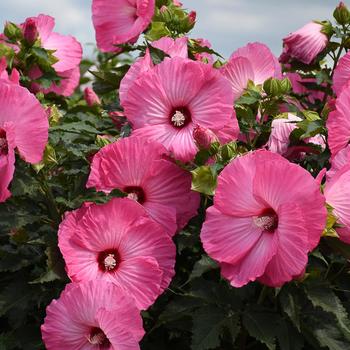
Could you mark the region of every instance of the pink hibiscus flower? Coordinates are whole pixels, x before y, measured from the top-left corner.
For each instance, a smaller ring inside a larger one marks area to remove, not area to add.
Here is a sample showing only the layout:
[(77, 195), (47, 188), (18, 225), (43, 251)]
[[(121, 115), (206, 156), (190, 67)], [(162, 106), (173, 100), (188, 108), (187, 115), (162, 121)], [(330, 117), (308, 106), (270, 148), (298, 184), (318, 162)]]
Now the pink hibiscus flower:
[(173, 236), (177, 230), (183, 228), (191, 218), (197, 214), (200, 198), (198, 193), (191, 191), (191, 178), (190, 174), (165, 158), (167, 153), (166, 149), (159, 143), (151, 142), (139, 137), (132, 137), (121, 139), (114, 143), (103, 147), (94, 157), (91, 168), (91, 172), (86, 187), (94, 187), (99, 190), (108, 192), (116, 188), (128, 193), (128, 197), (139, 202), (153, 219), (162, 225), (169, 235)]
[(99, 280), (94, 280), (81, 283), (74, 283), (68, 284), (57, 300), (53, 300), (46, 310), (46, 317), (44, 323), (41, 327), (42, 337), (46, 347), (49, 350), (60, 350), (103, 349), (110, 350), (114, 349), (123, 350), (140, 350), (139, 343), (144, 334), (142, 319), (139, 311), (136, 307), (132, 298), (114, 284)]
[[(196, 60), (201, 61), (205, 63), (208, 63), (212, 65), (214, 63), (214, 59), (212, 54), (205, 52), (201, 52), (203, 53), (197, 53), (194, 55)], [(210, 42), (206, 39), (199, 38), (194, 40), (202, 47), (211, 48), (212, 46)]]
[(179, 57), (188, 58), (188, 49), (187, 45), (188, 43), (188, 39), (187, 37), (183, 37), (175, 39), (168, 37), (162, 37), (162, 38), (158, 40), (151, 43), (151, 46), (160, 49), (171, 57)]
[(121, 50), (115, 46), (119, 44), (132, 43), (136, 42), (139, 36), (148, 26), (151, 22), (155, 9), (155, 0), (93, 0), (92, 5), (92, 19), (96, 34), (97, 47), (104, 52), (117, 52)]
[(339, 96), (343, 88), (347, 86), (350, 80), (350, 52), (348, 52), (340, 59), (334, 71), (333, 80), (333, 89), (335, 93)]
[(295, 73), (287, 73), (286, 76), (291, 81), (293, 92), (300, 95), (307, 95), (308, 99), (311, 103), (315, 103), (317, 99), (318, 100), (322, 101), (324, 97), (324, 92), (310, 89), (309, 89), (302, 83), (316, 83), (316, 79), (314, 78), (304, 78), (299, 75), (301, 74)]
[(232, 103), (233, 99), (232, 90), (228, 81), (215, 69), (207, 64), (178, 57), (171, 59), (167, 58), (151, 70), (142, 74), (129, 89), (126, 99), (123, 104), (125, 115), (133, 125), (135, 135), (140, 135), (161, 143), (178, 159), (185, 162), (192, 160), (197, 150), (192, 134), (196, 124), (207, 128), (215, 132), (221, 129), (230, 122), (233, 111)]
[(328, 181), (341, 169), (345, 166), (350, 164), (350, 144), (343, 149), (338, 152), (332, 160), (331, 163), (331, 167), (329, 171), (327, 173), (327, 181)]
[[(79, 42), (73, 37), (69, 35), (64, 35), (53, 32), (55, 21), (53, 17), (41, 14), (39, 16), (28, 18), (22, 26), (25, 29), (26, 22), (30, 21), (35, 23), (41, 44), (41, 46), (47, 50), (54, 50), (53, 55), (59, 60), (53, 66), (58, 76), (62, 78), (60, 84), (53, 83), (51, 87), (47, 89), (41, 88), (39, 84), (34, 83), (32, 87), (35, 92), (42, 91), (45, 93), (54, 92), (59, 95), (68, 96), (73, 93), (79, 82), (80, 74), (79, 67), (82, 57), (82, 48)], [(41, 77), (42, 73), (38, 67), (33, 67), (29, 74), (32, 79), (37, 79)]]
[(291, 58), (296, 59), (306, 64), (310, 64), (322, 50), (326, 47), (328, 40), (327, 36), (321, 32), (322, 28), (322, 25), (314, 22), (310, 22), (298, 30), (293, 33), (289, 34), (286, 38), (283, 39), (283, 44), (284, 48), (282, 53), (279, 59), (283, 63), (287, 63)]
[(26, 161), (33, 164), (40, 162), (48, 139), (48, 122), (47, 115), (37, 99), (26, 89), (10, 81), (5, 79), (7, 74), (3, 71), (1, 74), (0, 85), (0, 107), (1, 111), (0, 116), (0, 202), (4, 201), (11, 195), (8, 188), (13, 176), (15, 168), (15, 149), (17, 149), (21, 157)]
[(346, 86), (336, 100), (335, 105), (335, 109), (329, 113), (328, 118), (326, 125), (328, 130), (328, 142), (331, 153), (333, 159), (336, 154), (341, 150), (347, 146), (350, 140), (350, 119), (348, 114), (350, 106), (350, 86)]
[(227, 64), (224, 65), (220, 70), (223, 75), (230, 81), (234, 94), (234, 100), (240, 97), (246, 88), (249, 80), (250, 80), (256, 85), (261, 84), (266, 80), (272, 77), (275, 78), (281, 78), (281, 67), (276, 57), (275, 57), (267, 46), (261, 43), (250, 43), (243, 47), (238, 49), (232, 54)]
[(207, 210), (206, 220), (202, 228), (201, 239), (205, 250), (213, 258), (220, 262), (222, 275), (229, 280), (233, 286), (240, 287), (259, 278), (261, 282), (271, 286), (279, 286), (304, 272), (308, 259), (307, 253), (313, 249), (318, 243), (326, 222), (326, 215), (325, 200), (319, 189), (318, 184), (306, 170), (295, 164), (289, 162), (279, 155), (268, 151), (260, 150), (235, 159), (223, 170), (218, 179), (218, 184), (214, 198), (214, 205)]
[(66, 214), (64, 221), (60, 224), (58, 236), (60, 249), (65, 260), (67, 273), (74, 282), (97, 279), (109, 281), (119, 286), (135, 299), (136, 304), (140, 309), (144, 309), (151, 305), (169, 284), (174, 273), (175, 255), (175, 246), (163, 228), (158, 224), (149, 218), (146, 212), (141, 205), (128, 198), (115, 198), (103, 205), (87, 205), (77, 210)]
[(125, 75), (121, 81), (119, 89), (119, 98), (122, 105), (125, 103), (127, 94), (130, 88), (134, 83), (143, 73), (148, 71), (154, 66), (151, 57), (149, 50), (147, 49), (144, 56), (137, 59), (130, 67), (128, 71)]
[[(123, 104), (125, 100), (128, 91), (135, 81), (138, 78), (145, 72), (151, 69), (154, 65), (152, 61), (150, 53), (148, 48), (147, 48), (144, 56), (137, 59), (131, 66), (126, 74), (123, 78), (120, 85), (119, 92), (119, 96), (121, 104)], [(189, 38), (185, 37), (174, 39), (168, 37), (164, 37), (150, 44), (152, 46), (161, 50), (167, 54), (171, 57), (179, 57), (188, 58), (188, 49), (187, 47), (188, 39)]]
[[(278, 118), (273, 120), (271, 126), (271, 133), (269, 139), (267, 143), (267, 149), (275, 153), (285, 156), (293, 156), (293, 158), (297, 158), (302, 157), (304, 152), (309, 149), (302, 146), (289, 147), (290, 143), (290, 135), (293, 130), (297, 128), (297, 123), (303, 120), (301, 118), (291, 113), (288, 113), (288, 118)], [(317, 135), (310, 138), (304, 139), (304, 143), (312, 143), (320, 146), (323, 151), (326, 147), (325, 141), (321, 135)]]
[[(66, 97), (72, 95), (79, 84), (80, 78), (80, 69), (78, 65), (76, 68), (63, 72), (57, 74), (62, 78), (59, 83), (53, 82), (49, 88), (43, 88), (40, 84), (35, 82), (31, 84), (30, 90), (34, 93), (36, 93), (40, 91), (46, 94), (52, 92)], [(30, 76), (32, 80), (39, 79), (42, 75), (42, 73), (38, 67), (33, 67), (30, 72)]]
[(324, 190), (324, 194), (326, 198), (327, 203), (333, 208), (333, 212), (336, 217), (338, 222), (342, 227), (336, 228), (336, 232), (339, 234), (339, 238), (346, 243), (350, 244), (350, 185), (349, 187), (350, 179), (350, 163), (344, 166), (333, 175), (330, 180), (328, 177), (326, 183)]
[(15, 69), (14, 68), (9, 76), (6, 69), (7, 67), (7, 62), (5, 57), (2, 57), (0, 60), (0, 79), (5, 81), (14, 83), (18, 85), (19, 85), (19, 81), (20, 77), (19, 72)]

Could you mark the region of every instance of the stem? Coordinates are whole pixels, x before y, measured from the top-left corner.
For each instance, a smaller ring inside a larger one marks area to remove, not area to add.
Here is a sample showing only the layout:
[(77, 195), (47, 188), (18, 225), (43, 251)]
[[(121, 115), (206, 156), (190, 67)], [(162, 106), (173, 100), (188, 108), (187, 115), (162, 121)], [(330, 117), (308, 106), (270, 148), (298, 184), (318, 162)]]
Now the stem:
[(42, 172), (40, 177), (40, 181), (42, 185), (42, 189), (45, 195), (46, 203), (50, 217), (57, 225), (61, 222), (61, 215), (56, 203), (52, 190), (49, 184), (48, 183), (46, 175)]
[(257, 304), (260, 305), (262, 304), (266, 296), (268, 291), (268, 287), (264, 285), (261, 291), (258, 299)]

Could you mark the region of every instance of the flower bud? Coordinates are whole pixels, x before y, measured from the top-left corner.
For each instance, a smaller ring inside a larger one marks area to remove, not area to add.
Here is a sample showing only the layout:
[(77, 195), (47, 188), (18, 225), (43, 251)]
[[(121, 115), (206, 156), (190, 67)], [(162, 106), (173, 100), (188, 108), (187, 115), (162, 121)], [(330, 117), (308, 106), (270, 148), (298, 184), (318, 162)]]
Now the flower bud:
[(211, 130), (201, 126), (198, 125), (194, 128), (193, 133), (193, 137), (199, 149), (209, 149), (212, 143), (218, 140), (216, 136)]
[(346, 6), (343, 2), (340, 2), (338, 6), (336, 8), (333, 13), (333, 16), (339, 24), (344, 25), (350, 23), (350, 13)]
[(92, 89), (93, 88), (87, 87), (84, 91), (84, 98), (88, 106), (92, 107), (92, 106), (96, 105), (100, 105), (101, 103), (100, 99), (99, 98), (96, 94)]
[(37, 39), (39, 34), (37, 28), (35, 20), (31, 18), (27, 18), (23, 26), (23, 33), (24, 39), (28, 45), (33, 45)]
[(4, 35), (5, 35), (7, 39), (14, 42), (21, 39), (23, 37), (21, 29), (15, 24), (11, 22), (6, 22), (4, 29)]
[(273, 78), (270, 78), (264, 82), (263, 87), (264, 91), (269, 95), (276, 96), (280, 95), (282, 92), (281, 82), (277, 79)]
[(123, 112), (115, 111), (111, 112), (109, 112), (109, 116), (112, 120), (114, 124), (118, 130), (122, 128), (125, 124), (126, 126), (127, 121), (125, 117)]
[(196, 11), (191, 11), (188, 16), (189, 23), (192, 25), (194, 25), (196, 20)]
[(182, 7), (183, 4), (179, 1), (177, 0), (173, 0), (173, 2), (174, 6), (181, 7)]
[(168, 7), (164, 5), (160, 8), (160, 13), (164, 14), (168, 9)]

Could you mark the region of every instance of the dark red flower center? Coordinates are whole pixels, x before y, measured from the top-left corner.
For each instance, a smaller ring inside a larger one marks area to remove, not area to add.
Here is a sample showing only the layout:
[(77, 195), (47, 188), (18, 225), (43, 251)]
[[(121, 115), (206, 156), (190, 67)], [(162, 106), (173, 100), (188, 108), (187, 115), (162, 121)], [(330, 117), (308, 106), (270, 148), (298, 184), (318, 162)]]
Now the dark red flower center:
[(111, 344), (104, 332), (99, 328), (97, 327), (93, 327), (95, 328), (92, 328), (88, 337), (88, 339), (89, 343), (93, 345), (97, 345), (99, 349), (109, 349), (109, 348)]
[(0, 156), (3, 155), (7, 155), (8, 153), (8, 145), (6, 137), (6, 131), (4, 129), (0, 128)]
[(192, 119), (190, 110), (186, 107), (184, 106), (180, 106), (172, 109), (169, 116), (170, 121), (171, 125), (177, 128), (182, 128), (186, 126), (190, 123)]
[(254, 222), (256, 226), (267, 232), (273, 233), (277, 228), (278, 226), (278, 216), (276, 212), (271, 208), (267, 208), (259, 215), (255, 217), (254, 218)]
[(137, 186), (128, 186), (123, 189), (123, 192), (128, 193), (128, 195), (127, 197), (136, 201), (140, 203), (140, 204), (144, 203), (146, 199), (145, 194), (142, 188)]
[(117, 250), (115, 249), (108, 249), (99, 253), (98, 255), (97, 262), (98, 260), (99, 269), (104, 272), (114, 272), (118, 267), (121, 259), (119, 254)]

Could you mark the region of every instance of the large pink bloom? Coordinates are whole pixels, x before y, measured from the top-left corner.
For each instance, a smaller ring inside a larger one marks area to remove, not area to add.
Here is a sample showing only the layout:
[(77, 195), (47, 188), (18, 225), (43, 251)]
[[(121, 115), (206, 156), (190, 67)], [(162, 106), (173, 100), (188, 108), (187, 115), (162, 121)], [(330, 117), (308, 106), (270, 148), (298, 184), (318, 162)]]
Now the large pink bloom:
[(134, 304), (134, 300), (121, 289), (111, 283), (100, 280), (94, 280), (81, 283), (74, 283), (68, 284), (57, 300), (53, 300), (46, 310), (46, 317), (44, 323), (41, 327), (43, 341), (48, 350), (60, 350), (64, 349), (75, 350), (97, 350), (101, 349), (110, 350), (140, 350), (139, 343), (144, 334), (142, 320), (139, 311)]
[(350, 80), (350, 52), (348, 52), (340, 59), (334, 71), (333, 80), (333, 89), (335, 93), (339, 96), (343, 88), (347, 86)]
[(333, 208), (333, 212), (337, 218), (339, 224), (342, 226), (336, 229), (340, 239), (349, 244), (350, 244), (350, 176), (350, 163), (344, 166), (333, 175), (330, 180), (328, 178), (325, 186), (324, 193), (327, 203)]
[[(127, 93), (137, 78), (138, 78), (145, 72), (151, 69), (154, 65), (152, 61), (150, 53), (148, 48), (147, 48), (144, 56), (137, 59), (131, 67), (123, 78), (120, 85), (119, 92), (119, 96), (121, 104), (123, 104), (126, 98)], [(188, 49), (187, 47), (188, 39), (189, 38), (185, 37), (174, 39), (168, 37), (164, 37), (150, 44), (152, 46), (161, 50), (171, 57), (179, 57), (188, 58)]]
[[(58, 76), (63, 78), (60, 85), (53, 84), (49, 89), (41, 89), (38, 84), (33, 86), (33, 90), (37, 91), (39, 89), (44, 92), (53, 92), (65, 96), (71, 95), (78, 84), (80, 76), (79, 67), (82, 57), (82, 48), (79, 42), (74, 37), (53, 32), (55, 21), (51, 16), (40, 14), (40, 16), (28, 18), (35, 22), (38, 32), (39, 38), (41, 42), (41, 46), (47, 50), (54, 50), (53, 55), (59, 60), (53, 66)], [(43, 73), (36, 67), (34, 67), (29, 74), (32, 79), (38, 79)]]
[(163, 228), (158, 224), (149, 218), (146, 212), (140, 204), (128, 198), (115, 198), (103, 205), (88, 205), (67, 214), (60, 226), (58, 236), (60, 249), (66, 262), (66, 269), (69, 276), (74, 282), (97, 279), (111, 282), (119, 286), (134, 297), (136, 305), (141, 309), (150, 306), (169, 284), (174, 273), (175, 255), (175, 246)]
[(93, 23), (96, 33), (96, 39), (98, 48), (102, 51), (107, 52), (115, 52), (120, 50), (115, 45), (126, 43), (134, 43), (142, 32), (147, 28), (151, 21), (155, 10), (155, 0), (93, 0), (92, 5), (92, 17)]
[(234, 100), (240, 97), (247, 86), (250, 79), (255, 84), (261, 84), (266, 80), (272, 77), (277, 78), (281, 78), (281, 67), (276, 57), (275, 57), (267, 46), (261, 43), (250, 43), (243, 47), (238, 49), (232, 54), (227, 64), (224, 65), (221, 69), (221, 73), (230, 81), (234, 94)]
[(207, 128), (215, 132), (221, 129), (230, 122), (233, 111), (233, 94), (229, 83), (217, 70), (206, 64), (178, 57), (171, 59), (167, 58), (155, 67), (141, 75), (134, 83), (129, 90), (123, 105), (126, 117), (130, 120), (135, 130), (134, 133), (162, 143), (178, 159), (185, 162), (192, 160), (197, 150), (192, 134), (196, 124)]
[(15, 155), (14, 150), (17, 149), (21, 157), (26, 161), (33, 164), (40, 162), (48, 139), (48, 120), (45, 111), (42, 107), (37, 99), (26, 89), (7, 79), (5, 73), (0, 74), (6, 79), (0, 79), (0, 202), (5, 201), (10, 195), (8, 188), (13, 176), (15, 167)]
[(322, 28), (322, 25), (314, 22), (310, 22), (298, 30), (290, 34), (285, 38), (283, 40), (283, 45), (284, 47), (283, 52), (280, 57), (280, 62), (287, 63), (291, 58), (296, 59), (306, 64), (310, 64), (322, 50), (326, 47), (328, 40), (327, 36), (321, 32)]
[(223, 170), (218, 179), (218, 185), (214, 199), (214, 205), (207, 210), (206, 220), (202, 228), (201, 237), (205, 251), (213, 258), (220, 262), (223, 276), (227, 278), (233, 286), (239, 287), (257, 279), (270, 286), (279, 286), (301, 274), (305, 268), (308, 259), (307, 253), (314, 248), (318, 243), (326, 222), (326, 215), (325, 200), (316, 182), (308, 172), (299, 166), (291, 163), (279, 155), (268, 151), (260, 150), (235, 159)]
[(350, 100), (350, 86), (346, 86), (336, 100), (335, 106), (335, 110), (331, 111), (329, 114), (326, 126), (328, 130), (328, 142), (331, 153), (333, 159), (336, 154), (341, 150), (347, 146), (350, 140), (350, 120), (349, 116)]
[(169, 235), (174, 235), (176, 231), (186, 225), (189, 219), (196, 215), (199, 204), (199, 194), (191, 191), (191, 175), (164, 157), (168, 153), (160, 143), (147, 141), (141, 137), (131, 137), (122, 139), (101, 149), (94, 157), (91, 168), (91, 172), (87, 183), (87, 187), (94, 187), (99, 190), (108, 192), (116, 188), (129, 193), (129, 197), (140, 202), (152, 218), (162, 225)]

